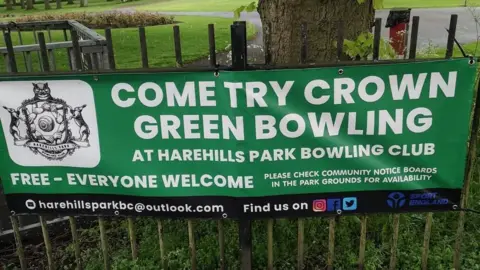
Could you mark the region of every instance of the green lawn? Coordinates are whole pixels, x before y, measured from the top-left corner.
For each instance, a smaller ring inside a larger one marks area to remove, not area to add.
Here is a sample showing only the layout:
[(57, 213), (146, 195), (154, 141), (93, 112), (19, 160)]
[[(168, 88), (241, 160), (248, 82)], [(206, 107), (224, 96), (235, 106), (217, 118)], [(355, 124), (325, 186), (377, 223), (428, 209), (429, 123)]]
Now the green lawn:
[[(137, 10), (160, 11), (232, 11), (242, 5), (247, 5), (253, 1), (251, 0), (161, 0), (158, 2), (139, 6)], [(464, 6), (466, 0), (429, 0), (425, 1), (413, 0), (384, 0), (384, 8), (401, 7), (410, 7), (414, 8), (423, 7), (453, 7)], [(468, 6), (480, 6), (480, 0), (467, 0)]]
[[(177, 16), (176, 18), (180, 23), (182, 54), (185, 63), (191, 62), (208, 56), (208, 23), (214, 23), (216, 32), (216, 45), (218, 50), (224, 50), (227, 45), (230, 44), (230, 26), (233, 19), (185, 16)], [(174, 67), (176, 62), (175, 59), (172, 24), (162, 26), (154, 26), (146, 28), (148, 54), (150, 66), (155, 67)], [(112, 29), (112, 36), (117, 68), (137, 68), (141, 67), (141, 61), (138, 31), (135, 27), (125, 29)], [(68, 70), (68, 60), (66, 50), (55, 50), (55, 58), (58, 70)], [(17, 64), (20, 71), (26, 71), (23, 55), (19, 52), (16, 56)], [(52, 31), (52, 41), (63, 41), (63, 31)], [(30, 44), (34, 43), (32, 33), (22, 33), (24, 44)], [(253, 25), (249, 25), (247, 30), (249, 37), (254, 37), (256, 30)], [(37, 54), (33, 53), (32, 58), (35, 68), (39, 71), (39, 63)], [(18, 35), (13, 32), (12, 37), (14, 44), (18, 44)], [(5, 71), (4, 61), (0, 61), (0, 71)], [(0, 40), (0, 46), (4, 46), (3, 39)], [(98, 30), (99, 34), (104, 34), (103, 30)]]
[[(89, 0), (88, 7), (79, 8), (79, 0), (75, 0), (75, 5), (67, 5), (66, 2), (62, 2), (62, 9), (56, 10), (55, 3), (51, 3), (52, 9), (47, 12), (52, 13), (79, 12), (100, 12), (114, 9), (129, 8), (134, 8), (138, 10), (153, 11), (232, 11), (242, 5), (247, 5), (253, 0), (139, 0), (130, 2), (122, 3), (118, 0), (111, 1), (101, 0)], [(428, 7), (456, 7), (465, 5), (465, 0), (430, 0), (426, 1), (410, 0), (384, 0), (384, 8), (401, 7), (409, 7), (413, 8)], [(27, 11), (21, 9), (17, 5), (13, 11), (8, 11), (4, 8), (0, 8), (0, 16), (4, 16), (7, 14), (12, 14), (18, 16), (45, 13), (44, 4), (41, 2), (35, 5), (35, 9)], [(480, 0), (467, 0), (469, 6), (480, 6)]]

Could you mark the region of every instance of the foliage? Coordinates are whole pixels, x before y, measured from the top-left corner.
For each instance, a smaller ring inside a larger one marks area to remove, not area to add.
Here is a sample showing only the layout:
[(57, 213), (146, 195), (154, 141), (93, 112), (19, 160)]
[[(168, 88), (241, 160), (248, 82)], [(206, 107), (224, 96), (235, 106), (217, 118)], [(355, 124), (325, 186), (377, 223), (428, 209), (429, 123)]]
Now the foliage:
[[(232, 12), (234, 12), (234, 16), (237, 20), (240, 16), (241, 12), (252, 12), (256, 10), (257, 10), (257, 1), (253, 1), (247, 5), (243, 5), (237, 8)], [(382, 9), (384, 0), (373, 0), (374, 5), (374, 9)], [(361, 4), (365, 2), (367, 0), (356, 0), (359, 3)], [(352, 0), (352, 1), (356, 1), (354, 0)]]
[(257, 10), (257, 2), (255, 1), (247, 5), (243, 5), (234, 10), (234, 16), (237, 20), (240, 16), (241, 12), (252, 12), (256, 10)]
[[(345, 39), (344, 44), (343, 51), (349, 56), (353, 59), (365, 60), (369, 59), (373, 56), (374, 34), (367, 32), (360, 34), (355, 40), (351, 40)], [(395, 58), (396, 53), (388, 41), (380, 39), (379, 56), (382, 59), (390, 59)], [(336, 46), (336, 43), (333, 44)]]
[(92, 13), (75, 13), (53, 14), (49, 14), (25, 16), (18, 17), (15, 22), (49, 21), (47, 20), (76, 20), (91, 28), (104, 28), (108, 27), (117, 28), (122, 28), (144, 26), (163, 25), (175, 23), (173, 16), (166, 16), (154, 13), (146, 12), (140, 12), (130, 13), (114, 11), (112, 12), (96, 14)]

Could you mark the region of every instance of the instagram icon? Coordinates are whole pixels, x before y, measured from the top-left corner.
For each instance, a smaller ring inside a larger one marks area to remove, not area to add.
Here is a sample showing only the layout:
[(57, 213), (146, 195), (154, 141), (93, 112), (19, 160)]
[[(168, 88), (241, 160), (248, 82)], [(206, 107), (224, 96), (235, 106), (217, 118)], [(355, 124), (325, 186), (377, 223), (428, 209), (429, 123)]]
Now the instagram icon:
[(327, 204), (325, 199), (320, 199), (318, 200), (314, 200), (313, 203), (313, 211), (316, 212), (325, 212), (327, 208)]

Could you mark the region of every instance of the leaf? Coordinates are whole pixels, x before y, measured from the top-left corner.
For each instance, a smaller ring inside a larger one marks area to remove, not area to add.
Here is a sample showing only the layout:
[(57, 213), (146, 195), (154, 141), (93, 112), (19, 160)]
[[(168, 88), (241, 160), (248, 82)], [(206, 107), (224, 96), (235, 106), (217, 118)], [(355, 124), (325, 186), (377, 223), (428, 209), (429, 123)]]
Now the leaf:
[(257, 5), (255, 1), (253, 2), (251, 2), (245, 9), (246, 12), (252, 12), (256, 10), (257, 9)]
[(383, 9), (384, 7), (384, 0), (373, 0), (374, 8), (376, 10)]
[(240, 18), (241, 12), (245, 10), (246, 7), (242, 5), (243, 6), (241, 6), (234, 10), (234, 15), (235, 19), (236, 19)]

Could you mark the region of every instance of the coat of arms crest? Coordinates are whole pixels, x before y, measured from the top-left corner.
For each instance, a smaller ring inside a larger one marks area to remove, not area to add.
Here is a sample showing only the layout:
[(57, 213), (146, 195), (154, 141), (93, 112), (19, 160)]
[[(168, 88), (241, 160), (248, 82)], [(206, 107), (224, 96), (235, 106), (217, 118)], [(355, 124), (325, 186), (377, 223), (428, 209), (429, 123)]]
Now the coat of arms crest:
[(49, 160), (62, 160), (68, 155), (72, 155), (79, 147), (90, 147), (89, 140), (90, 130), (82, 115), (82, 111), (87, 105), (83, 105), (76, 107), (72, 107), (63, 100), (52, 96), (48, 83), (33, 83), (33, 89), (34, 97), (23, 101), (17, 109), (4, 107), (10, 114), (11, 118), (9, 131), (13, 137), (15, 145), (20, 146), (28, 147), (33, 153), (42, 155)]

